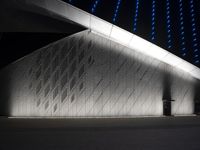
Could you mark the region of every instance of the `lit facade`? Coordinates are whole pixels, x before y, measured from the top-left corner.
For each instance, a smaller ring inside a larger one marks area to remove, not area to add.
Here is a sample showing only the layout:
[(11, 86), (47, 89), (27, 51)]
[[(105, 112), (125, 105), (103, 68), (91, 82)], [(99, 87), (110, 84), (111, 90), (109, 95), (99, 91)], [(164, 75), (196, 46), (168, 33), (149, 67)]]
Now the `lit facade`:
[[(200, 75), (198, 68), (159, 47), (140, 38), (118, 27), (104, 21), (72, 6), (55, 0), (50, 3), (43, 1), (36, 2), (29, 1), (31, 4), (46, 10), (88, 28), (87, 30), (70, 36), (46, 46), (10, 65), (0, 72), (0, 77), (8, 83), (1, 94), (8, 103), (9, 116), (26, 117), (116, 117), (161, 116), (166, 113), (166, 115), (190, 115), (194, 114), (195, 108), (195, 103), (198, 99), (198, 91)], [(9, 92), (9, 96), (4, 95)]]

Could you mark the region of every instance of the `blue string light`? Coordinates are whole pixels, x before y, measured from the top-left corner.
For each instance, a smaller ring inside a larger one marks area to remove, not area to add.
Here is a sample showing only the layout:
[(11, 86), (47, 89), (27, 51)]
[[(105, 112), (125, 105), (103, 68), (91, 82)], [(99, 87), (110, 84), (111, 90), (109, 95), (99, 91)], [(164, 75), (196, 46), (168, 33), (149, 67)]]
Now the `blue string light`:
[(136, 0), (136, 5), (134, 18), (133, 23), (133, 32), (136, 32), (137, 28), (138, 12), (139, 14), (138, 10), (139, 12), (139, 4), (140, 0)]
[(196, 22), (195, 17), (194, 4), (194, 0), (190, 0), (190, 15), (191, 19), (192, 33), (192, 42), (193, 56), (194, 62), (195, 64), (199, 64), (199, 57), (200, 59), (199, 55), (200, 57), (199, 51), (197, 37)]
[(170, 9), (170, 0), (166, 0), (166, 16), (167, 20), (166, 18), (167, 26), (167, 46), (169, 50), (172, 46), (172, 40), (171, 25), (171, 21), (170, 12), (171, 14)]
[(114, 24), (116, 21), (116, 19), (118, 15), (119, 9), (121, 4), (121, 0), (118, 0), (117, 3), (114, 15), (112, 20)]
[(187, 54), (186, 46), (185, 39), (185, 30), (184, 23), (183, 8), (183, 0), (179, 0), (179, 15), (180, 29), (180, 46), (182, 58), (183, 56), (184, 58)]
[(152, 18), (151, 23), (152, 21), (151, 26), (151, 40), (154, 41), (155, 41), (156, 31), (155, 33), (155, 28), (156, 22), (155, 24), (156, 10), (156, 0), (152, 0)]
[(95, 13), (96, 11), (97, 5), (99, 4), (100, 0), (95, 0), (93, 4), (91, 9), (91, 13)]
[[(198, 29), (196, 22), (197, 17), (195, 13), (195, 0), (189, 0), (189, 5), (187, 6), (191, 9), (189, 11), (191, 31), (191, 43), (193, 54), (193, 61), (195, 64), (199, 64), (200, 58), (200, 47), (198, 33), (197, 31)], [(184, 0), (178, 0), (178, 12), (179, 22), (178, 20), (179, 27), (179, 31), (180, 53), (183, 58), (187, 57), (189, 53), (187, 46), (186, 31), (185, 25), (186, 21), (186, 17), (184, 13)], [(174, 46), (173, 40), (173, 36), (172, 25), (173, 27), (172, 18), (172, 11), (171, 4), (172, 0), (166, 0), (165, 3), (166, 9), (165, 7), (166, 11), (165, 17), (166, 17), (165, 21), (167, 34), (167, 38), (166, 45), (167, 43), (167, 48), (170, 49)], [(150, 41), (155, 42), (157, 35), (156, 30), (157, 32), (157, 23), (156, 19), (157, 15), (157, 5), (158, 5), (156, 0), (151, 0), (151, 26)], [(135, 6), (133, 19), (133, 23), (132, 30), (134, 33), (137, 32), (138, 28), (138, 19), (141, 2), (140, 0), (134, 0)], [(119, 15), (120, 8), (122, 4), (122, 0), (116, 0), (115, 3), (116, 3), (114, 13), (112, 20), (113, 23), (116, 23), (117, 19)], [(90, 10), (92, 14), (95, 14), (101, 0), (92, 0), (92, 5)], [(69, 3), (74, 3), (74, 0), (62, 0)]]

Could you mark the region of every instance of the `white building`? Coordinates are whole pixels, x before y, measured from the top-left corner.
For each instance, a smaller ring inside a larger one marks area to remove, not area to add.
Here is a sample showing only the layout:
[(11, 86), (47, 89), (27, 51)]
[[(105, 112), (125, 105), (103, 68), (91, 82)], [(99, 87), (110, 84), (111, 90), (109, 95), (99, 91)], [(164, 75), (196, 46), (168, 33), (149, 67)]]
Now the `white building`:
[(200, 69), (165, 50), (133, 34), (70, 5), (58, 0), (40, 0), (36, 1), (32, 0), (21, 0), (20, 3), (28, 11), (48, 15), (52, 17), (71, 22), (83, 26), (86, 30), (72, 35), (48, 45), (21, 59), (11, 64), (0, 72), (0, 79), (6, 84), (1, 91), (1, 97), (7, 102), (9, 116), (26, 117), (92, 117), (128, 117), (151, 116), (174, 115), (192, 115), (195, 111), (195, 103), (198, 99), (198, 91), (200, 75)]

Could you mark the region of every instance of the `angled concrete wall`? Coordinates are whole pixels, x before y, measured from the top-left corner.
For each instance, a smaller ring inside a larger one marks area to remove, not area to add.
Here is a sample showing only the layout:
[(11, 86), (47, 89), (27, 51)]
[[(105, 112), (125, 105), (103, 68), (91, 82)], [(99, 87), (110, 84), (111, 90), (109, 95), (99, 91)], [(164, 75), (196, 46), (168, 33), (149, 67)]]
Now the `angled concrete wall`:
[(1, 102), (7, 109), (7, 114), (10, 116), (53, 116), (79, 117), (99, 117), (144, 116), (148, 115), (159, 116), (163, 115), (163, 99), (175, 100), (172, 104), (171, 111), (173, 115), (188, 115), (194, 113), (194, 106), (196, 86), (200, 82), (188, 73), (145, 55), (130, 49), (91, 32), (89, 30), (76, 34), (51, 44), (16, 62), (1, 71), (0, 76), (4, 83), (1, 90)]

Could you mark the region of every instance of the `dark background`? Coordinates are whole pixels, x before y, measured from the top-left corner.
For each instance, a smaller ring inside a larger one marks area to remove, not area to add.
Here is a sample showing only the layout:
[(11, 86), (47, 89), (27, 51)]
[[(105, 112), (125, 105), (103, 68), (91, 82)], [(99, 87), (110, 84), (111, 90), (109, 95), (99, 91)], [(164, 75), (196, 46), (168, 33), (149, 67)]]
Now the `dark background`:
[(12, 62), (40, 48), (49, 44), (50, 43), (65, 37), (69, 35), (66, 33), (29, 33), (25, 32), (23, 33), (11, 32), (7, 32), (5, 33), (1, 33), (0, 36), (0, 48), (1, 52), (0, 59), (0, 68), (2, 68)]

